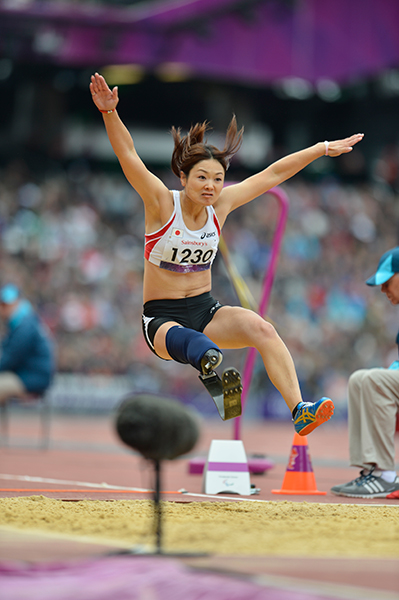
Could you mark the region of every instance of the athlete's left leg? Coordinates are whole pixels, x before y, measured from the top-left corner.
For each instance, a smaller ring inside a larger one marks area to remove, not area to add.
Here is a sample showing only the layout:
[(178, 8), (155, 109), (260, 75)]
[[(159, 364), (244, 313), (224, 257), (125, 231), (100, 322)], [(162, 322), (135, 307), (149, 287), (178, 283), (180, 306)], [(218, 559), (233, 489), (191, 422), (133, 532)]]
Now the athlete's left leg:
[(300, 388), (293, 360), (289, 351), (273, 326), (253, 311), (240, 307), (223, 306), (217, 312), (203, 332), (221, 348), (226, 349), (253, 347), (259, 351), (269, 377), (274, 386), (279, 390), (291, 412), (302, 399)]
[[(305, 435), (313, 430), (317, 425), (326, 420), (332, 415), (333, 407), (331, 400), (324, 398), (315, 405), (303, 401), (294, 363), (291, 354), (273, 326), (253, 311), (240, 307), (223, 306), (217, 312), (210, 323), (204, 328), (204, 333), (221, 348), (226, 349), (253, 347), (257, 349), (261, 356), (266, 370), (271, 381), (281, 394), (294, 417), (295, 427), (298, 433)], [(307, 415), (301, 415), (304, 408)]]

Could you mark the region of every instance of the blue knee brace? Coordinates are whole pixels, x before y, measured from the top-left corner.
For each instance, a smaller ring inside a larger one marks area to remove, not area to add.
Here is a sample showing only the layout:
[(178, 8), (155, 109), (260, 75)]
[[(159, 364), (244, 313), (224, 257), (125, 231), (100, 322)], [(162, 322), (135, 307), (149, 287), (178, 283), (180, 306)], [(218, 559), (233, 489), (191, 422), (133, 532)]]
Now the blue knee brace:
[(179, 326), (173, 326), (168, 331), (166, 335), (166, 347), (171, 358), (177, 362), (185, 364), (190, 364), (201, 372), (201, 360), (205, 353), (210, 349), (215, 349), (221, 352), (217, 345), (212, 342), (205, 334), (196, 331), (192, 329)]

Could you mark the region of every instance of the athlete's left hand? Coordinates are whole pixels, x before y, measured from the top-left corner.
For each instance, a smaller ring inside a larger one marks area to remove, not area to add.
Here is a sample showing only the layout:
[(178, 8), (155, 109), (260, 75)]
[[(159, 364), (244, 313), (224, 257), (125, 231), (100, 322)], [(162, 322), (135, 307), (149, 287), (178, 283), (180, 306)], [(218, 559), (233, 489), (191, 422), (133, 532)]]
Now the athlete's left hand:
[(341, 140), (333, 141), (328, 143), (328, 156), (333, 157), (339, 156), (344, 153), (348, 153), (353, 150), (353, 146), (359, 142), (363, 139), (364, 135), (363, 133), (359, 133), (347, 138)]

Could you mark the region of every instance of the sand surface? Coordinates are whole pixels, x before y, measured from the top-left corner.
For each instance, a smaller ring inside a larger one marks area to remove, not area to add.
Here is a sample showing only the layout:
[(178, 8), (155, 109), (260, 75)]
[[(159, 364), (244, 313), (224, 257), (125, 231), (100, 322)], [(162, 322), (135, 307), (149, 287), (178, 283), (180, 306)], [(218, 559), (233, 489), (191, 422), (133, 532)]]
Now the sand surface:
[[(204, 552), (228, 555), (313, 556), (350, 557), (399, 557), (399, 506), (322, 504), (302, 502), (239, 502), (223, 501), (219, 502), (161, 502), (162, 516), (162, 549), (166, 552)], [(149, 500), (82, 501), (65, 501), (52, 499), (42, 496), (32, 496), (0, 499), (0, 526), (19, 529), (88, 538), (101, 542), (107, 541), (127, 547), (142, 547), (145, 551), (154, 549), (156, 522), (153, 503)]]

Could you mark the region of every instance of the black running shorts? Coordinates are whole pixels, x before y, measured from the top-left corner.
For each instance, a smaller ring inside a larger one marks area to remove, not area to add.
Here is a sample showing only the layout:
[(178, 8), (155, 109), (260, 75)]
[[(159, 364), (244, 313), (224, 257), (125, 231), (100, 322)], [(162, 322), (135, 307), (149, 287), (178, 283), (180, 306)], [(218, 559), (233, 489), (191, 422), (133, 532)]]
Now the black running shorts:
[(146, 341), (150, 349), (155, 353), (153, 343), (156, 332), (162, 324), (173, 320), (183, 326), (202, 332), (211, 320), (218, 309), (223, 306), (211, 296), (210, 292), (206, 292), (198, 296), (175, 299), (154, 300), (145, 303), (143, 308), (142, 321), (143, 333)]

